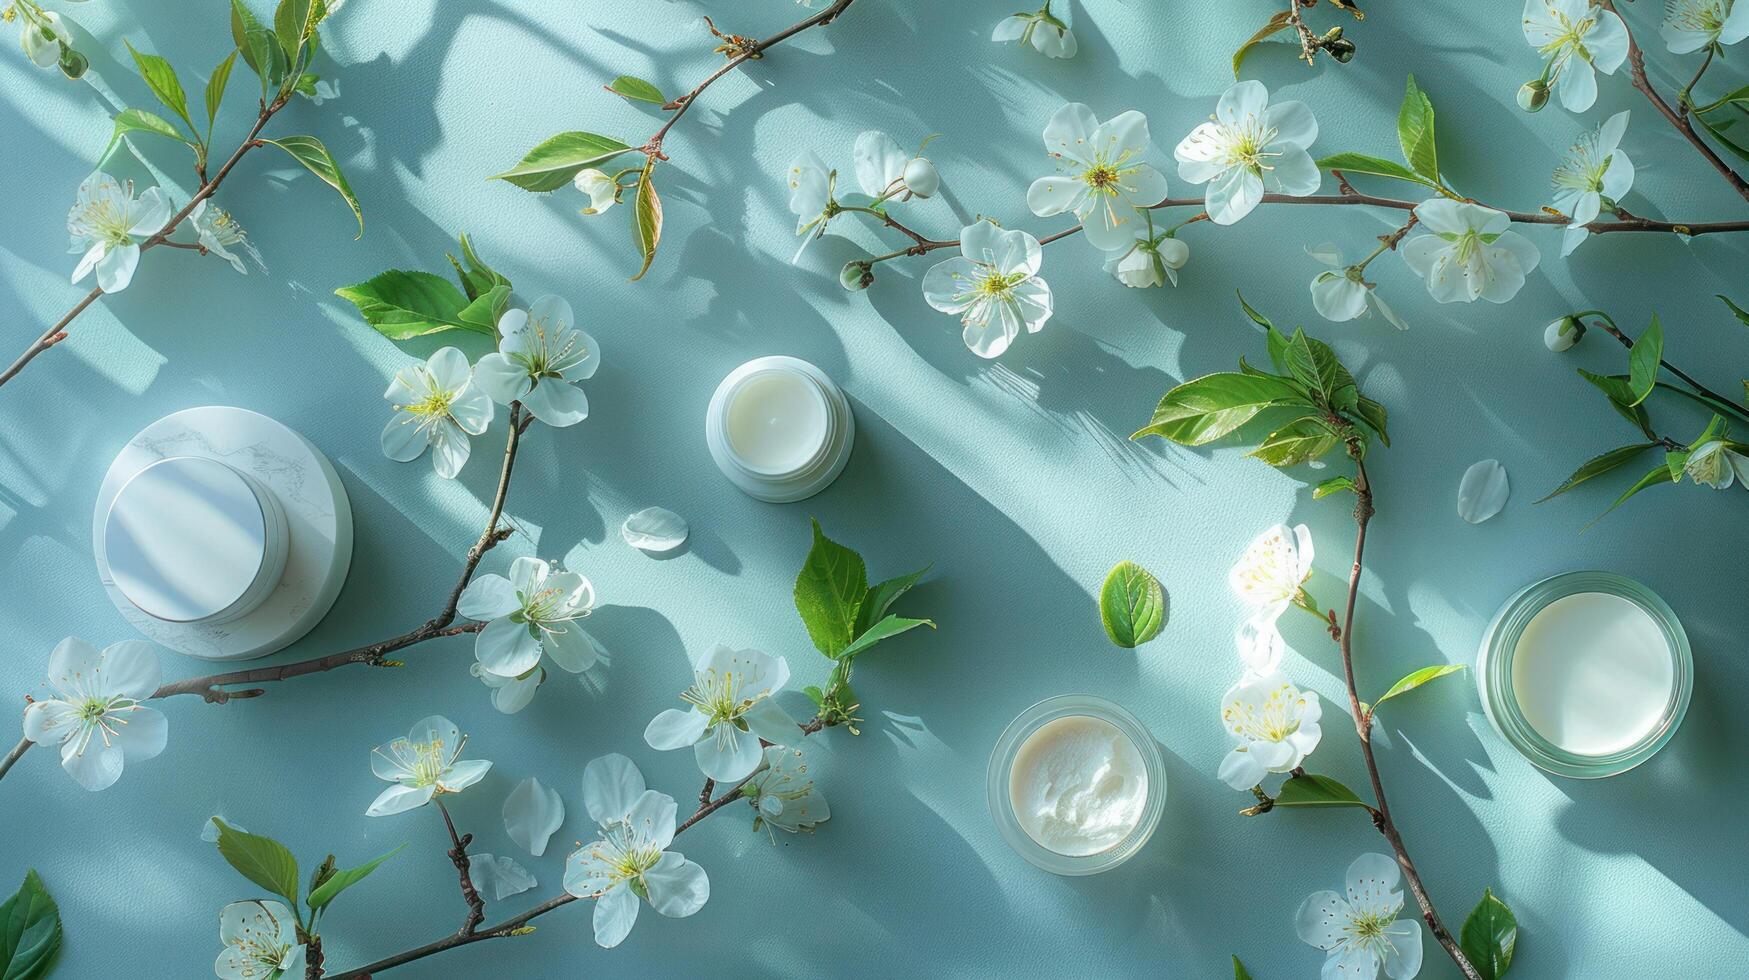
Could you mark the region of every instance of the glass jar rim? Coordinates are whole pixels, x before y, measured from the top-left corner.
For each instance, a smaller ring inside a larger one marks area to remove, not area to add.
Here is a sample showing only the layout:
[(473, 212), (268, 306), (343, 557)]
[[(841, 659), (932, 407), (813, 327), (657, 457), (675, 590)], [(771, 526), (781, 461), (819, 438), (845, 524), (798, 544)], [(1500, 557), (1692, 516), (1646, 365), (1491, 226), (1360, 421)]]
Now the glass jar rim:
[[(1162, 750), (1152, 733), (1131, 713), (1111, 701), (1093, 695), (1071, 694), (1047, 698), (1022, 711), (1005, 729), (993, 749), (987, 772), (987, 797), (991, 815), (1003, 839), (1027, 861), (1044, 870), (1063, 876), (1085, 876), (1109, 870), (1128, 860), (1146, 844), (1161, 819), (1168, 790)], [(1112, 725), (1131, 741), (1141, 758), (1148, 783), (1142, 812), (1135, 826), (1121, 841), (1097, 853), (1078, 856), (1061, 854), (1038, 843), (1021, 826), (1013, 808), (1010, 786), (1012, 767), (1025, 740), (1046, 724), (1065, 717), (1088, 716)]]
[[(1496, 731), (1531, 762), (1546, 771), (1573, 778), (1601, 778), (1621, 774), (1645, 762), (1671, 740), (1684, 717), (1692, 695), (1694, 666), (1688, 638), (1676, 614), (1660, 596), (1642, 584), (1619, 574), (1598, 570), (1564, 572), (1530, 584), (1510, 597), (1501, 607), (1483, 635), (1477, 657), (1476, 681), (1483, 710)], [(1579, 754), (1562, 748), (1536, 730), (1520, 707), (1513, 684), (1513, 659), (1525, 629), (1536, 615), (1560, 599), (1583, 593), (1601, 593), (1631, 601), (1651, 618), (1664, 636), (1672, 661), (1672, 689), (1659, 722), (1634, 744), (1616, 752), (1598, 755)]]

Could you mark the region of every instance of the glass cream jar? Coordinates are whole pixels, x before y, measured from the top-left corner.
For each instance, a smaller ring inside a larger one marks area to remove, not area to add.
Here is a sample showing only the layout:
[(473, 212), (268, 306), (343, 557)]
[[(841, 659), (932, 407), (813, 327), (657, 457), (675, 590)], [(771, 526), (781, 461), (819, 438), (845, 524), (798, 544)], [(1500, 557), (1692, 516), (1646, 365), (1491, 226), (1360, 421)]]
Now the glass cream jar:
[(1120, 865), (1141, 849), (1159, 824), (1167, 791), (1162, 752), (1151, 734), (1133, 715), (1108, 700), (1088, 695), (1063, 695), (1042, 701), (1018, 715), (997, 741), (986, 776), (990, 812), (1004, 840), (1029, 862), (1051, 873), (1069, 876), (1096, 874)]
[(1475, 669), (1481, 704), (1495, 729), (1534, 764), (1552, 773), (1575, 778), (1598, 778), (1620, 774), (1646, 761), (1672, 738), (1687, 709), (1693, 688), (1693, 660), (1685, 632), (1670, 606), (1648, 588), (1615, 573), (1575, 570), (1531, 584), (1506, 601), (1483, 636)]

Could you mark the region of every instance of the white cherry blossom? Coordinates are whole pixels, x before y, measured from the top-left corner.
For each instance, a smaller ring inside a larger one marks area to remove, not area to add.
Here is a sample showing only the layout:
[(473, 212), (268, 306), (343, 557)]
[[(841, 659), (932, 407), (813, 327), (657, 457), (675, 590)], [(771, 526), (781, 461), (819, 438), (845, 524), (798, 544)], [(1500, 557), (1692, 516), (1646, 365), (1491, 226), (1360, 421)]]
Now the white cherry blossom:
[(563, 822), (565, 811), (562, 800), (557, 792), (542, 785), (539, 780), (531, 776), (518, 783), (506, 798), (502, 808), (502, 815), (507, 835), (516, 843), (536, 858), (543, 855), (550, 837)]
[(1259, 785), (1266, 773), (1285, 773), (1299, 766), (1321, 740), (1321, 702), (1316, 692), (1299, 690), (1278, 671), (1262, 676), (1246, 675), (1222, 696), (1222, 723), (1236, 744), (1220, 765), (1218, 777), (1234, 789), (1244, 790)]
[(535, 300), (528, 310), (507, 309), (496, 324), (500, 338), (497, 351), (481, 358), (475, 366), (474, 381), (497, 403), (507, 405), (518, 401), (541, 421), (558, 428), (573, 425), (588, 417), (588, 399), (575, 383), (593, 377), (600, 364), (600, 348), (593, 337), (572, 325), (576, 322), (570, 304), (560, 297), (548, 295)]
[(1629, 34), (1619, 16), (1588, 0), (1526, 0), (1523, 10), (1522, 25), (1525, 38), (1547, 60), (1543, 79), (1551, 85), (1565, 108), (1576, 113), (1590, 109), (1597, 97), (1596, 71), (1612, 75), (1627, 58)]
[(1685, 54), (1715, 45), (1732, 45), (1749, 36), (1749, 4), (1732, 0), (1668, 0), (1666, 19), (1660, 31), (1671, 53)]
[(1472, 302), (1479, 298), (1502, 304), (1516, 295), (1541, 259), (1535, 244), (1510, 229), (1510, 219), (1502, 212), (1471, 203), (1435, 198), (1418, 205), (1414, 212), (1426, 233), (1409, 239), (1399, 249), (1407, 265), (1426, 281), (1429, 293), (1438, 303)]
[(365, 815), (374, 817), (396, 814), (425, 805), (438, 795), (458, 793), (482, 779), (492, 765), (491, 761), (459, 759), (467, 739), (454, 724), (442, 716), (432, 715), (415, 724), (407, 736), (398, 737), (374, 749), (371, 758), (372, 771), (377, 777), (394, 784), (382, 791), (367, 810)]
[(1571, 254), (1590, 234), (1585, 226), (1598, 218), (1606, 203), (1612, 206), (1630, 190), (1635, 174), (1634, 166), (1626, 153), (1618, 148), (1629, 120), (1629, 111), (1622, 111), (1611, 116), (1597, 129), (1584, 134), (1572, 146), (1563, 162), (1553, 173), (1551, 183), (1555, 193), (1552, 206), (1569, 216), (1570, 222), (1563, 236), (1563, 255)]
[(685, 709), (667, 709), (650, 721), (645, 733), (646, 742), (658, 751), (691, 747), (702, 773), (712, 779), (730, 784), (753, 773), (762, 760), (761, 740), (782, 746), (799, 736), (798, 725), (772, 698), (789, 679), (789, 666), (783, 656), (773, 657), (756, 650), (734, 650), (720, 643), (699, 657), (693, 665), (694, 681), (679, 697), (691, 706)]
[(932, 266), (924, 276), (922, 287), (926, 302), (939, 311), (961, 316), (965, 345), (980, 357), (995, 358), (1005, 351), (1022, 330), (1037, 333), (1052, 314), (1053, 302), (1049, 286), (1037, 274), (1042, 262), (1042, 249), (1037, 239), (1021, 230), (1005, 231), (986, 219), (961, 229), (961, 254)]
[(1059, 59), (1073, 58), (1078, 50), (1077, 40), (1067, 24), (1051, 12), (1051, 1), (1047, 0), (1044, 6), (1032, 13), (1016, 13), (998, 22), (991, 35), (991, 40), (998, 43), (1017, 42), (1023, 45), (1030, 44), (1034, 50), (1048, 57)]
[(1318, 136), (1318, 123), (1309, 109), (1298, 100), (1270, 105), (1268, 91), (1260, 81), (1244, 80), (1229, 87), (1219, 99), (1213, 119), (1196, 127), (1175, 149), (1181, 178), (1193, 184), (1207, 184), (1206, 210), (1215, 224), (1230, 225), (1252, 212), (1266, 192), (1304, 197), (1317, 192), (1323, 178), (1308, 149)]
[(306, 947), (297, 940), (297, 921), (290, 908), (276, 900), (263, 899), (229, 903), (220, 912), (220, 939), (225, 947), (215, 962), (215, 974), (224, 980), (267, 980), (272, 977), (293, 980), (305, 973)]
[(797, 158), (789, 168), (787, 181), (791, 191), (789, 207), (797, 216), (796, 234), (803, 239), (791, 261), (798, 262), (808, 246), (825, 233), (836, 204), (833, 197), (836, 175), (810, 149)]
[(1391, 980), (1410, 980), (1420, 971), (1423, 958), (1422, 927), (1415, 917), (1397, 920), (1405, 901), (1399, 887), (1402, 873), (1394, 857), (1368, 852), (1351, 863), (1346, 873), (1346, 896), (1330, 891), (1317, 892), (1305, 898), (1296, 915), (1296, 931), (1302, 940), (1328, 953), (1321, 975), (1326, 980), (1375, 980), (1381, 968)]
[(148, 188), (137, 200), (133, 194), (133, 183), (130, 179), (124, 186), (107, 174), (98, 171), (85, 179), (78, 189), (76, 201), (68, 216), (67, 228), (71, 241), (69, 252), (83, 254), (70, 279), (77, 284), (95, 269), (98, 286), (106, 293), (120, 292), (130, 284), (139, 260), (141, 242), (161, 229), (171, 216), (171, 206), (159, 187)]
[(1229, 572), (1229, 585), (1249, 609), (1249, 614), (1238, 630), (1236, 640), (1242, 662), (1249, 673), (1261, 675), (1275, 671), (1285, 646), (1276, 626), (1281, 615), (1294, 604), (1316, 610), (1302, 586), (1313, 571), (1314, 548), (1309, 530), (1304, 523), (1291, 528), (1278, 523), (1255, 538)]
[(476, 675), (494, 689), (493, 704), (507, 714), (525, 707), (544, 676), (542, 654), (569, 673), (580, 673), (594, 665), (603, 651), (579, 622), (592, 613), (595, 595), (591, 582), (579, 573), (560, 571), (539, 558), (521, 557), (511, 563), (508, 577), (489, 573), (477, 576), (460, 595), (457, 608), (461, 615), (487, 624), (476, 637)]
[(1738, 483), (1749, 490), (1749, 454), (1749, 447), (1720, 438), (1703, 440), (1691, 450), (1684, 464), (1684, 473), (1697, 485), (1704, 485), (1720, 491)]
[(593, 760), (585, 767), (583, 797), (589, 816), (601, 828), (599, 838), (568, 856), (563, 886), (570, 895), (596, 900), (593, 919), (595, 941), (605, 949), (621, 944), (635, 924), (642, 895), (660, 915), (676, 918), (690, 916), (702, 908), (709, 896), (709, 881), (704, 869), (677, 852), (666, 850), (676, 832), (677, 803), (669, 796), (646, 788), (642, 773), (624, 755), (611, 754)]
[(136, 763), (158, 756), (166, 746), (168, 723), (162, 712), (141, 703), (153, 696), (161, 681), (156, 649), (144, 640), (121, 641), (100, 652), (78, 638), (67, 637), (50, 654), (47, 680), (57, 696), (31, 701), (23, 713), (23, 738), (40, 745), (59, 743), (62, 768), (85, 789), (95, 791), (110, 787), (121, 777), (125, 763)]
[(1376, 292), (1376, 284), (1365, 280), (1363, 268), (1357, 265), (1348, 265), (1336, 245), (1327, 243), (1306, 248), (1307, 255), (1329, 267), (1314, 277), (1310, 285), (1314, 306), (1320, 315), (1333, 322), (1343, 322), (1368, 315), (1369, 308), (1397, 329), (1404, 330), (1407, 326)]
[(403, 463), (417, 458), (430, 448), (436, 473), (445, 480), (456, 477), (470, 456), (469, 436), (483, 434), (494, 416), (494, 404), (484, 391), (473, 383), (472, 372), (465, 355), (458, 348), (446, 347), (435, 352), (424, 364), (413, 364), (399, 370), (383, 394), (396, 410), (381, 434), (382, 452), (390, 459)]
[(589, 206), (580, 210), (583, 215), (593, 215), (603, 213), (618, 203), (619, 186), (614, 179), (599, 169), (585, 167), (573, 179), (573, 185), (590, 200)]
[(878, 199), (898, 198), (902, 200), (912, 197), (928, 198), (940, 189), (940, 178), (932, 162), (921, 155), (909, 155), (886, 133), (871, 130), (860, 133), (853, 147), (853, 158), (858, 184), (864, 193)]
[(1027, 192), (1028, 205), (1035, 215), (1046, 217), (1072, 211), (1082, 223), (1082, 237), (1101, 251), (1128, 250), (1145, 230), (1143, 210), (1167, 196), (1167, 179), (1145, 158), (1152, 146), (1145, 115), (1129, 109), (1102, 123), (1086, 105), (1069, 102), (1054, 114), (1042, 131), (1046, 150), (1064, 173), (1035, 179)]
[(818, 824), (830, 819), (830, 809), (825, 799), (816, 789), (801, 750), (773, 745), (764, 750), (765, 768), (757, 772), (743, 787), (743, 793), (756, 811), (755, 826), (766, 825), (789, 833), (812, 832)]
[(232, 252), (232, 248), (241, 248), (259, 269), (266, 269), (260, 252), (249, 240), (244, 230), (231, 214), (208, 200), (199, 201), (188, 219), (197, 236), (199, 244), (209, 252), (225, 260), (240, 274), (247, 274), (247, 268), (242, 257)]
[(1138, 238), (1130, 250), (1110, 252), (1103, 265), (1105, 271), (1127, 286), (1134, 288), (1144, 288), (1162, 285), (1169, 280), (1175, 287), (1178, 283), (1177, 273), (1188, 261), (1190, 250), (1185, 242), (1168, 234), (1149, 238)]

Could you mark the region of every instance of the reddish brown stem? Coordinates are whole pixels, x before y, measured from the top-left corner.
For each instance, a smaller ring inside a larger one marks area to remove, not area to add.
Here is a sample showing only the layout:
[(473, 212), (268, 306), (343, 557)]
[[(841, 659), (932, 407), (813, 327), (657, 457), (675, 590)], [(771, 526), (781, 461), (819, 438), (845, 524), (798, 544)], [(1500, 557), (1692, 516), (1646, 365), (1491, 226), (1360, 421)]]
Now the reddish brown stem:
[(485, 903), (471, 879), (471, 861), (466, 849), (473, 840), (471, 833), (458, 835), (454, 822), (441, 798), (434, 798), (452, 843), (448, 854), (458, 873), (460, 890), (469, 911), (457, 934), (463, 936), (472, 935), (485, 917)]

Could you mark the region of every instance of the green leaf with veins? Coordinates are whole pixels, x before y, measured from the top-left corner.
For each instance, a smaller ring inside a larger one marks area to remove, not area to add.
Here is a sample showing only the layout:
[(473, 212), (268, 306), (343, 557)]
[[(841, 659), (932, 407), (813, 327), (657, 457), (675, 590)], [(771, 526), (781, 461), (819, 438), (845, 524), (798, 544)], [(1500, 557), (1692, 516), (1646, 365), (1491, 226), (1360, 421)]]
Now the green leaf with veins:
[(367, 281), (337, 289), (336, 294), (354, 304), (367, 322), (390, 340), (402, 340), (453, 329), (471, 330), (495, 337), (495, 327), (463, 317), (470, 304), (465, 295), (444, 277), (420, 271), (388, 270)]
[(358, 237), (361, 238), (364, 230), (364, 221), (361, 208), (337, 162), (322, 142), (312, 136), (287, 136), (276, 139), (261, 139), (263, 143), (274, 145), (285, 151), (314, 175), (337, 191), (354, 214), (358, 224)]
[(1315, 807), (1348, 806), (1365, 807), (1366, 805), (1354, 792), (1338, 781), (1326, 776), (1306, 773), (1288, 778), (1275, 796), (1275, 807), (1298, 806)]
[(626, 75), (621, 75), (612, 82), (604, 86), (608, 91), (630, 100), (646, 102), (661, 106), (668, 101), (654, 85), (638, 77)]
[(1626, 490), (1603, 512), (1586, 525), (1586, 530), (1626, 501), (1649, 487), (1675, 482), (1666, 463), (1660, 463)]
[(1313, 499), (1319, 499), (1343, 491), (1358, 492), (1353, 479), (1347, 476), (1337, 476), (1321, 482), (1313, 490)]
[(855, 657), (880, 642), (920, 626), (927, 626), (933, 630), (936, 624), (926, 619), (905, 618), (889, 614), (856, 636), (838, 655), (837, 659), (848, 660)]
[(1406, 161), (1414, 171), (1426, 178), (1435, 186), (1439, 186), (1440, 178), (1435, 133), (1435, 112), (1430, 100), (1417, 86), (1414, 78), (1411, 74), (1407, 80), (1405, 94), (1399, 113), (1398, 127), (1399, 139)]
[(1295, 420), (1271, 433), (1250, 455), (1279, 468), (1283, 468), (1304, 463), (1323, 455), (1340, 443), (1340, 435), (1321, 417), (1309, 415)]
[(1235, 50), (1231, 59), (1233, 73), (1236, 81), (1240, 76), (1242, 64), (1247, 55), (1259, 44), (1267, 40), (1272, 36), (1288, 28), (1290, 15), (1290, 11), (1276, 11), (1260, 29)]
[(605, 162), (632, 149), (627, 145), (612, 138), (586, 132), (575, 131), (558, 134), (537, 145), (512, 169), (489, 178), (506, 181), (531, 192), (546, 192), (565, 186), (582, 170)]
[(1643, 406), (1635, 403), (1633, 391), (1624, 377), (1598, 375), (1584, 369), (1578, 369), (1578, 373), (1605, 394), (1613, 408), (1623, 417), (1642, 431), (1650, 439), (1657, 438), (1650, 426), (1649, 415)]
[(1383, 405), (1361, 395), (1356, 401), (1353, 411), (1354, 415), (1377, 434), (1381, 442), (1388, 448), (1390, 444), (1387, 428), (1387, 412)]
[(871, 587), (860, 606), (853, 630), (855, 635), (860, 637), (876, 622), (886, 617), (894, 602), (913, 587), (930, 570), (928, 566), (918, 571), (883, 581)]
[(1466, 669), (1464, 664), (1443, 664), (1419, 669), (1407, 675), (1398, 681), (1372, 705), (1373, 712), (1387, 700), (1407, 693), (1433, 680)]
[(1637, 406), (1647, 398), (1655, 386), (1660, 365), (1663, 347), (1663, 331), (1658, 317), (1654, 314), (1650, 325), (1634, 343), (1629, 353), (1629, 387), (1631, 394), (1630, 406)]
[(186, 95), (174, 69), (167, 60), (159, 56), (141, 53), (128, 42), (123, 40), (141, 75), (157, 99), (186, 123), (194, 133), (193, 125), (188, 112)]
[(794, 587), (795, 605), (814, 645), (827, 657), (837, 659), (855, 638), (852, 633), (861, 606), (869, 593), (865, 562), (858, 553), (827, 538), (816, 519), (812, 523), (813, 542)]
[(0, 976), (8, 980), (40, 980), (48, 975), (63, 938), (58, 907), (37, 872), (33, 869), (27, 871), (21, 887), (0, 906)]
[(1361, 174), (1385, 177), (1407, 181), (1436, 189), (1439, 185), (1402, 165), (1386, 159), (1359, 153), (1343, 152), (1317, 160), (1317, 166), (1322, 170), (1340, 171), (1345, 175)]
[(1536, 503), (1540, 503), (1564, 493), (1589, 480), (1614, 470), (1633, 461), (1646, 451), (1658, 445), (1654, 441), (1623, 446), (1595, 456), (1585, 462), (1564, 482)]
[(1745, 326), (1749, 326), (1749, 312), (1723, 294), (1717, 294), (1717, 298), (1723, 302), (1740, 323)]
[(215, 816), (212, 821), (218, 830), (217, 849), (231, 866), (250, 881), (295, 905), (297, 901), (299, 878), (296, 860), (285, 846), (273, 839), (237, 830)]
[(311, 891), (306, 901), (310, 908), (317, 909), (325, 907), (341, 892), (369, 876), (377, 867), (404, 848), (407, 844), (402, 844), (357, 867), (337, 870), (325, 878), (322, 883)]
[(1466, 920), (1461, 931), (1460, 946), (1466, 957), (1484, 980), (1496, 980), (1506, 974), (1514, 957), (1517, 934), (1516, 919), (1509, 907), (1485, 888), (1484, 896)]
[(1100, 598), (1101, 622), (1113, 645), (1127, 649), (1134, 648), (1158, 635), (1166, 620), (1166, 596), (1157, 578), (1141, 566), (1129, 561), (1122, 561), (1112, 568), (1102, 586)]
[(204, 101), (208, 117), (208, 133), (209, 137), (218, 110), (221, 104), (237, 54), (234, 50), (216, 67), (209, 77), (204, 94)]
[(642, 257), (642, 263), (638, 271), (630, 280), (637, 281), (646, 274), (654, 260), (661, 237), (663, 225), (663, 208), (653, 180), (656, 157), (649, 157), (646, 162), (636, 189), (633, 208), (634, 236)]
[(125, 134), (131, 132), (143, 132), (162, 136), (179, 141), (192, 146), (192, 142), (169, 122), (161, 117), (146, 110), (130, 108), (118, 113), (114, 119), (114, 128), (109, 148), (105, 150), (105, 156)]
[(1215, 373), (1188, 381), (1172, 389), (1162, 398), (1149, 424), (1131, 437), (1157, 435), (1187, 445), (1203, 445), (1238, 429), (1267, 407), (1296, 405), (1315, 407), (1299, 388), (1288, 380), (1271, 376), (1240, 373)]

